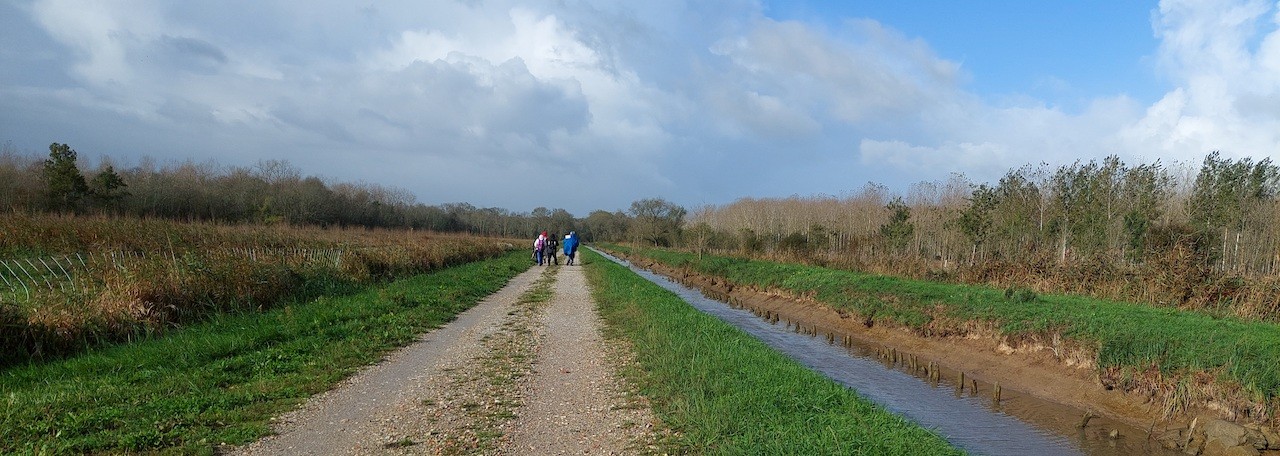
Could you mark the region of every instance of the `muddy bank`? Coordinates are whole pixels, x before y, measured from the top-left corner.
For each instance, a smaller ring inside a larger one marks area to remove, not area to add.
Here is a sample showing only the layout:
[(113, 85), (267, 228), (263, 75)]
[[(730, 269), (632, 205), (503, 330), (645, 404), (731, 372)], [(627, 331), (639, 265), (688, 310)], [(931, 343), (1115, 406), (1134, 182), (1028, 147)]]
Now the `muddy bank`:
[[(1092, 361), (1095, 357), (1088, 350), (1072, 347), (1060, 340), (1031, 340), (1011, 341), (988, 329), (970, 327), (963, 336), (925, 336), (906, 328), (891, 326), (788, 293), (734, 286), (719, 278), (703, 276), (641, 258), (633, 258), (642, 266), (738, 306), (750, 309), (764, 318), (777, 320), (791, 328), (812, 332), (843, 344), (846, 338), (861, 345), (879, 347), (895, 367), (915, 371), (930, 370), (940, 378), (955, 384), (961, 375), (985, 394), (991, 394), (998, 384), (1006, 397), (1024, 395), (1087, 412), (1073, 419), (1085, 424), (1084, 431), (1106, 433), (1109, 420), (1140, 431), (1129, 437), (1146, 439), (1193, 454), (1221, 454), (1224, 449), (1253, 450), (1239, 454), (1280, 454), (1280, 443), (1273, 432), (1237, 426), (1242, 437), (1237, 441), (1220, 439), (1204, 432), (1208, 423), (1215, 423), (1209, 429), (1233, 427), (1231, 423), (1216, 420), (1208, 410), (1197, 410), (1166, 419), (1163, 405), (1151, 394), (1128, 393), (1105, 386)], [(1197, 427), (1193, 427), (1193, 416), (1201, 416)]]

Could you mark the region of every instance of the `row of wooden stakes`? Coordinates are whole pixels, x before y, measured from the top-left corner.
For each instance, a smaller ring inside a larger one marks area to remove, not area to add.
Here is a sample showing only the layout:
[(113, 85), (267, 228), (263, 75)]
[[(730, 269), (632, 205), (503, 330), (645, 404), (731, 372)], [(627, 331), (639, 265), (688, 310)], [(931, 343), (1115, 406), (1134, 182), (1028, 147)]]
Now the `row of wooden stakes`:
[[(745, 308), (758, 317), (762, 318), (771, 324), (776, 324), (782, 320), (778, 312), (770, 310), (762, 310), (755, 307), (748, 307), (739, 299), (731, 294), (717, 291), (704, 289), (703, 294), (710, 298), (728, 303), (732, 308)], [(922, 368), (916, 355), (912, 354), (900, 355), (895, 347), (877, 350), (879, 357), (893, 365), (903, 364), (914, 373), (919, 373)], [(969, 378), (966, 383), (966, 375), (962, 370), (957, 377), (958, 394), (963, 393), (967, 384), (971, 394), (978, 395), (978, 384), (976, 379)], [(787, 329), (793, 329), (797, 333), (816, 337), (819, 333), (818, 327), (814, 325), (803, 326), (800, 322), (793, 322), (786, 319)], [(930, 361), (923, 369), (928, 379), (936, 385), (941, 379), (941, 369), (936, 361)], [(999, 403), (1001, 399), (1001, 385), (997, 382), (993, 384), (992, 398), (994, 402)], [(854, 344), (853, 335), (841, 335), (841, 345), (850, 349)], [(826, 337), (829, 344), (836, 344), (836, 335), (832, 332), (827, 332)], [(696, 285), (682, 278), (678, 281), (687, 286)]]
[[(747, 306), (745, 302), (729, 293), (702, 289), (703, 294), (708, 297), (729, 304), (732, 308), (746, 309), (771, 324), (776, 324), (783, 320), (778, 312)], [(887, 347), (877, 350), (877, 357), (895, 366), (902, 364), (914, 373), (919, 373), (921, 369), (918, 357), (913, 354), (900, 354), (895, 348)], [(786, 320), (787, 328), (799, 333), (816, 337), (819, 333), (817, 325), (802, 326), (800, 322)], [(922, 367), (927, 377), (935, 386), (941, 379), (941, 369), (936, 361), (931, 361)], [(957, 376), (957, 394), (963, 394), (966, 384), (966, 374), (961, 370)], [(1088, 409), (1084, 414), (1076, 427), (1085, 428), (1091, 419), (1098, 416)], [(998, 404), (1001, 400), (1001, 385), (997, 382), (993, 384), (992, 395), (993, 402)], [(841, 336), (841, 343), (846, 349), (854, 346), (854, 337), (846, 334)], [(969, 378), (967, 383), (971, 394), (976, 395), (978, 391), (977, 379)], [(702, 288), (684, 277), (677, 277), (677, 282), (691, 288)], [(829, 331), (826, 335), (828, 344), (836, 344), (836, 335)], [(1117, 438), (1117, 431), (1113, 430), (1110, 434), (1111, 439)]]
[[(923, 369), (929, 381), (936, 384), (941, 381), (942, 372), (939, 364), (935, 361), (930, 361), (922, 367), (917, 356), (913, 354), (900, 354), (896, 348), (889, 347), (877, 350), (877, 357), (895, 366), (900, 364), (909, 369), (914, 373), (918, 373)], [(957, 374), (957, 393), (963, 393), (967, 385), (972, 395), (978, 394), (978, 383), (976, 379), (968, 378), (966, 383), (966, 373), (960, 370)], [(992, 398), (995, 403), (1000, 402), (1002, 389), (997, 381), (992, 387)]]
[[(896, 348), (888, 347), (877, 350), (877, 356), (895, 366), (901, 364), (910, 369), (914, 373), (918, 373), (923, 369), (929, 381), (937, 385), (941, 380), (941, 372), (940, 365), (935, 361), (930, 361), (922, 367), (919, 358), (913, 354), (900, 354)], [(782, 321), (779, 313), (769, 310), (761, 310), (753, 307), (748, 308), (727, 293), (722, 301), (727, 302), (737, 308), (746, 308), (754, 314), (772, 324)], [(957, 375), (957, 394), (962, 394), (967, 384), (971, 395), (978, 395), (978, 383), (976, 379), (970, 378), (966, 379), (966, 372), (960, 371)], [(819, 333), (817, 325), (802, 326), (799, 322), (786, 321), (787, 328), (792, 329), (796, 332), (816, 337)], [(992, 387), (992, 401), (998, 404), (1001, 400), (1002, 390), (999, 382), (995, 382)], [(843, 347), (850, 348), (854, 346), (855, 342), (853, 336), (845, 334), (840, 336), (840, 342)], [(1083, 415), (1077, 427), (1082, 428), (1086, 427), (1090, 420), (1097, 416), (1090, 410)], [(826, 338), (829, 344), (836, 344), (836, 336), (834, 332), (828, 332)], [(1111, 438), (1116, 438), (1116, 431), (1112, 431)]]
[[(913, 354), (899, 354), (895, 347), (878, 350), (878, 357), (889, 362), (893, 365), (903, 364), (914, 373), (919, 373), (922, 367), (917, 356)], [(966, 379), (966, 374), (961, 370), (957, 378), (958, 393), (963, 393), (967, 385), (971, 394), (978, 394), (978, 383), (976, 379)], [(786, 320), (787, 328), (792, 329), (797, 333), (816, 337), (820, 332), (817, 325), (804, 326), (799, 323)], [(941, 379), (941, 370), (939, 364), (935, 361), (930, 361), (923, 369), (928, 379), (936, 385)], [(761, 310), (753, 307), (748, 309), (755, 315), (764, 319), (771, 324), (776, 324), (782, 319), (777, 312), (769, 310)], [(852, 335), (840, 335), (840, 342), (843, 347), (850, 348), (854, 346), (854, 339)], [(1001, 385), (997, 382), (993, 384), (992, 399), (998, 403), (1001, 399)], [(834, 332), (827, 332), (826, 335), (827, 343), (835, 345), (837, 337)], [(727, 294), (725, 301), (738, 308), (744, 307)]]

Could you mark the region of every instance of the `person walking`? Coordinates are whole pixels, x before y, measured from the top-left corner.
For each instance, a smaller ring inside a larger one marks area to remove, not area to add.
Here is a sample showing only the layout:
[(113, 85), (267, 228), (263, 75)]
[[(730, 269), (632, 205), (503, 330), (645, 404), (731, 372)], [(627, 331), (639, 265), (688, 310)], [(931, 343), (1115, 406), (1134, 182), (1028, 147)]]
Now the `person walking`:
[(534, 259), (538, 266), (542, 266), (544, 259), (543, 257), (547, 240), (547, 232), (543, 231), (535, 240), (533, 245), (534, 249)]
[(565, 236), (563, 243), (563, 250), (566, 257), (566, 265), (569, 266), (574, 264), (575, 257), (578, 245), (578, 240), (575, 232), (571, 232)]
[(546, 244), (544, 249), (545, 255), (546, 265), (549, 266), (553, 264), (558, 265), (557, 251), (560, 245), (558, 238), (558, 234), (553, 234), (547, 238)]

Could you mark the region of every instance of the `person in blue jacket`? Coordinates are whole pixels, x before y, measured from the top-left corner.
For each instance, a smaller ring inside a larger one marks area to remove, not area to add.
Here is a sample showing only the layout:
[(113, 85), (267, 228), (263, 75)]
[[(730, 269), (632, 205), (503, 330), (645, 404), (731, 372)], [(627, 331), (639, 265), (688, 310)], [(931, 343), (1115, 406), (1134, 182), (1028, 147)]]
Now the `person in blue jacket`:
[(566, 265), (573, 265), (578, 247), (579, 242), (577, 237), (576, 232), (571, 231), (565, 238), (562, 244), (564, 253), (567, 259)]

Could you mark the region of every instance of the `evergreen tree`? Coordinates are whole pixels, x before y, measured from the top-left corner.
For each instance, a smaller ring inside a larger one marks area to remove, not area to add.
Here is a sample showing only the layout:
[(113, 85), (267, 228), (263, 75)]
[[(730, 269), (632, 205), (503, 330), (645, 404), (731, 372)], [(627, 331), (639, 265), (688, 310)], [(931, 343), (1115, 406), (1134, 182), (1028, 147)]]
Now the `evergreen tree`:
[(56, 210), (74, 210), (82, 198), (88, 194), (89, 189), (85, 179), (76, 165), (77, 153), (66, 144), (52, 143), (50, 147), (50, 154), (48, 159), (44, 161), (43, 177), (47, 186), (49, 201), (52, 208)]
[(117, 174), (112, 166), (108, 166), (98, 173), (88, 184), (88, 192), (100, 207), (114, 206), (117, 202), (130, 194), (126, 189), (127, 185), (119, 175)]
[(901, 197), (895, 197), (889, 204), (885, 206), (890, 212), (890, 216), (889, 221), (885, 224), (880, 226), (880, 234), (888, 241), (889, 245), (899, 250), (904, 249), (910, 241), (914, 232), (915, 227), (909, 220), (911, 216), (911, 209), (903, 201)]

